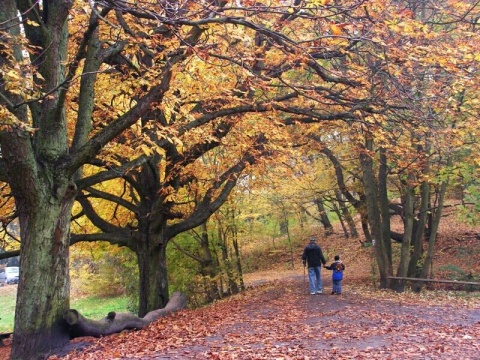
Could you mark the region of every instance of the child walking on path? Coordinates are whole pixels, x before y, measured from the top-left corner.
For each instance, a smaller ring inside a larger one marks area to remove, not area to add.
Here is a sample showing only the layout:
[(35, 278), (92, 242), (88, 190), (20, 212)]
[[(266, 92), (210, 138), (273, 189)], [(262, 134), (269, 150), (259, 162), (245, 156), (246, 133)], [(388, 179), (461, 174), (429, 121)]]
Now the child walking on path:
[(339, 255), (334, 256), (335, 262), (333, 263), (329, 266), (323, 266), (327, 269), (333, 271), (332, 276), (333, 288), (332, 295), (335, 294), (339, 295), (342, 293), (342, 289), (343, 271), (345, 270), (345, 266), (340, 259)]

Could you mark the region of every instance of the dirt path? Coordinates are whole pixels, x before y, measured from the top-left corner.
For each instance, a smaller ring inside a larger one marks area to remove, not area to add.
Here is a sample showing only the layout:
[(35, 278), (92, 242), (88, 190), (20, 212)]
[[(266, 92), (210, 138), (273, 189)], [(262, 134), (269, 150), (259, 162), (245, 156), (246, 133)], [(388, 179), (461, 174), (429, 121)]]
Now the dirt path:
[[(71, 353), (63, 359), (142, 359), (147, 360), (188, 359), (332, 359), (480, 359), (480, 301), (478, 296), (466, 300), (449, 295), (445, 298), (430, 299), (416, 295), (404, 295), (381, 292), (366, 293), (362, 289), (344, 284), (344, 295), (310, 295), (303, 276), (292, 275), (276, 281), (253, 288), (242, 294), (200, 309), (183, 311), (165, 319), (142, 331), (121, 334), (98, 340), (92, 346), (77, 353)], [(324, 285), (326, 290), (331, 289), (331, 282), (327, 280)]]

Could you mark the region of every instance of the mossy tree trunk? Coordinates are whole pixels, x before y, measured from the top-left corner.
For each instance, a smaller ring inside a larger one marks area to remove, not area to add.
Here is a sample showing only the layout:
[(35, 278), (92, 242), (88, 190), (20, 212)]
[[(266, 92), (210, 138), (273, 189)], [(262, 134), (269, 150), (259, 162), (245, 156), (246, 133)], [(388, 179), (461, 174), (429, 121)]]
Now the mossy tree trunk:
[[(0, 132), (0, 143), (6, 178), (14, 195), (21, 233), (20, 266), (20, 276), (17, 295), (13, 342), (11, 358), (25, 360), (34, 359), (69, 341), (61, 315), (69, 306), (69, 277), (68, 264), (70, 219), (76, 188), (72, 181), (73, 172), (65, 167), (63, 160), (68, 153), (65, 110), (61, 91), (55, 91), (40, 101), (32, 101), (27, 112), (27, 105), (11, 106), (23, 103), (21, 88), (12, 93), (2, 83), (2, 104), (11, 111), (12, 131)], [(65, 61), (67, 57), (67, 47), (68, 35), (67, 20), (70, 4), (62, 1), (50, 1), (51, 7), (44, 8), (41, 34), (32, 26), (25, 25), (23, 31), (33, 44), (45, 50), (37, 52), (29, 58), (38, 71), (37, 81), (41, 76), (43, 88), (56, 89), (65, 79)], [(19, 42), (14, 42), (20, 33), (17, 20), (18, 13), (27, 14), (32, 4), (7, 0), (2, 2), (0, 13), (0, 24), (11, 22), (9, 44), (18, 63), (26, 61)], [(12, 58), (4, 57), (1, 63), (8, 64)]]
[[(159, 83), (153, 84), (128, 110), (110, 118), (108, 122), (94, 129), (94, 110), (96, 77), (102, 64), (108, 63), (123, 50), (127, 42), (104, 41), (99, 47), (99, 12), (91, 12), (89, 17), (79, 19), (72, 15), (76, 1), (52, 0), (40, 2), (3, 0), (0, 7), (0, 24), (8, 24), (1, 35), (0, 66), (10, 74), (7, 82), (0, 80), (2, 123), (0, 130), (0, 180), (9, 184), (14, 197), (21, 230), (21, 264), (11, 358), (24, 360), (35, 359), (68, 341), (61, 314), (69, 307), (69, 283), (68, 262), (71, 213), (83, 164), (93, 162), (104, 147), (136, 122), (160, 100), (166, 90), (170, 72), (166, 69)], [(69, 21), (79, 26), (74, 31), (82, 32), (77, 36), (70, 36)], [(72, 80), (77, 74), (82, 74), (80, 83)], [(66, 108), (67, 102), (69, 106), (68, 119)], [(125, 230), (121, 237), (126, 238)]]
[(52, 196), (52, 187), (47, 183), (42, 185), (37, 178), (35, 188), (36, 198), (26, 202), (17, 201), (21, 232), (21, 257), (20, 276), (16, 307), (12, 354), (11, 359), (32, 359), (43, 353), (45, 354), (55, 348), (63, 345), (69, 340), (62, 318), (62, 314), (69, 306), (69, 272), (68, 265), (69, 231), (70, 215), (74, 197), (65, 193)]

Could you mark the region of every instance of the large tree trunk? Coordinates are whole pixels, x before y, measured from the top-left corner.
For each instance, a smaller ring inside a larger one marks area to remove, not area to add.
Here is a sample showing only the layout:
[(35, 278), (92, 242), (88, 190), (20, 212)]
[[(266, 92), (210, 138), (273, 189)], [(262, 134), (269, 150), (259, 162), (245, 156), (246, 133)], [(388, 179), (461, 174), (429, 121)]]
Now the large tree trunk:
[(138, 218), (139, 230), (138, 237), (132, 245), (137, 256), (139, 269), (139, 306), (138, 315), (142, 317), (149, 312), (166, 306), (169, 294), (166, 261), (166, 248), (169, 239), (165, 239), (163, 235), (166, 225), (166, 220), (161, 206), (163, 198), (159, 194), (159, 188), (160, 184), (158, 168), (161, 157), (155, 154), (149, 161), (142, 165), (139, 172), (136, 174), (138, 183), (142, 190), (140, 193), (140, 202), (137, 214)]
[(187, 304), (187, 299), (184, 294), (177, 292), (172, 295), (170, 300), (164, 308), (159, 309), (148, 312), (144, 317), (138, 317), (131, 313), (119, 313), (111, 312), (104, 318), (100, 320), (94, 320), (86, 318), (80, 314), (77, 310), (71, 309), (64, 313), (64, 319), (69, 326), (69, 332), (72, 339), (77, 337), (88, 336), (99, 337), (121, 332), (128, 329), (141, 329), (148, 325), (159, 318), (167, 315), (171, 313), (185, 308)]
[[(140, 241), (136, 245), (136, 251), (139, 269), (139, 308), (138, 315), (142, 317), (149, 312), (163, 307), (167, 304), (169, 295), (166, 258), (166, 243), (160, 242), (160, 245), (156, 245), (148, 246), (149, 242)], [(154, 240), (149, 243), (155, 244)]]
[[(15, 21), (21, 12), (23, 17), (31, 15), (32, 5), (25, 2), (8, 0), (1, 3), (0, 12), (0, 22), (12, 24), (6, 28), (13, 36), (22, 34), (30, 38), (39, 51), (30, 54), (31, 64), (39, 76), (30, 80), (43, 79), (35, 84), (53, 93), (41, 101), (29, 103), (29, 113), (25, 104), (11, 111), (18, 123), (9, 132), (0, 132), (0, 145), (8, 182), (12, 190), (19, 219), (21, 235), (20, 264), (20, 276), (17, 295), (11, 359), (27, 360), (39, 358), (67, 342), (69, 338), (61, 315), (69, 306), (69, 276), (68, 265), (70, 220), (75, 190), (71, 177), (63, 167), (69, 150), (66, 132), (66, 120), (62, 91), (54, 91), (65, 79), (65, 63), (67, 56), (68, 31), (67, 20), (71, 3), (62, 1), (49, 1), (49, 11), (44, 7), (44, 18), (37, 20), (42, 22), (42, 31), (38, 32), (33, 28), (16, 26), (26, 18)], [(25, 64), (25, 50), (20, 48), (21, 41), (13, 37), (11, 45), (19, 63)], [(3, 101), (6, 95), (12, 104), (20, 104), (25, 101), (2, 87)], [(1, 54), (0, 58), (8, 62), (12, 59)], [(30, 126), (37, 130), (29, 131)], [(23, 89), (17, 89), (20, 95)]]
[(68, 260), (70, 212), (73, 202), (73, 198), (57, 199), (52, 196), (48, 196), (51, 189), (45, 187), (38, 208), (26, 208), (21, 203), (17, 203), (20, 217), (20, 223), (22, 235), (20, 277), (17, 296), (13, 343), (11, 359), (37, 359), (39, 355), (48, 353), (53, 349), (64, 345), (68, 340), (68, 335), (62, 319), (63, 312), (69, 307), (69, 273)]

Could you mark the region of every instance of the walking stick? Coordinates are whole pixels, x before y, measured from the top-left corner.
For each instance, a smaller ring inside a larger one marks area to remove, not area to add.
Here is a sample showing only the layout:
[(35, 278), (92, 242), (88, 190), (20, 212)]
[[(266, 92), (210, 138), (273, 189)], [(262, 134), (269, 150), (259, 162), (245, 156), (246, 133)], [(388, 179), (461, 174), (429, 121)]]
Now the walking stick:
[(304, 263), (304, 285), (306, 282), (306, 266)]

